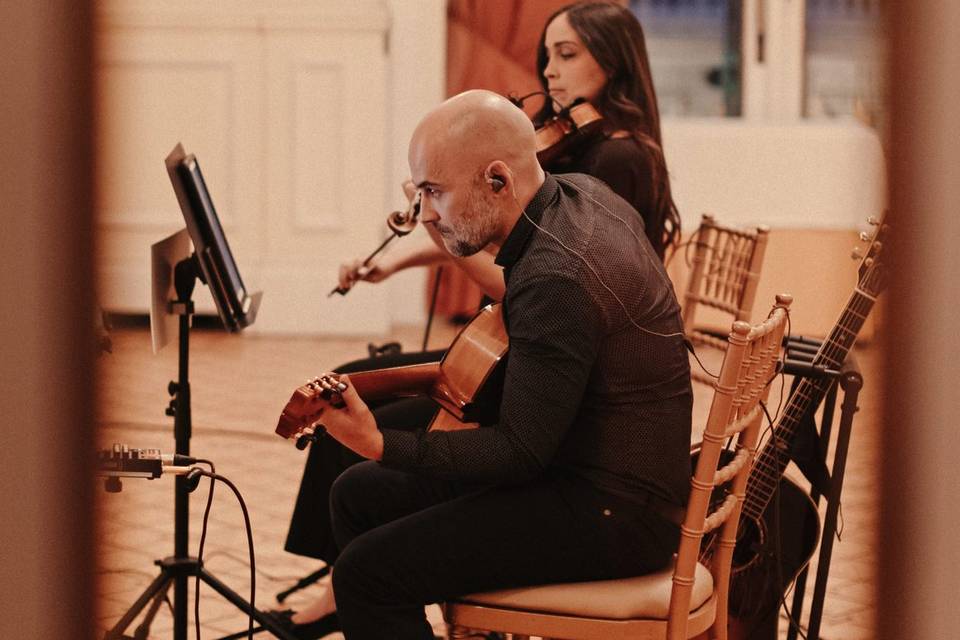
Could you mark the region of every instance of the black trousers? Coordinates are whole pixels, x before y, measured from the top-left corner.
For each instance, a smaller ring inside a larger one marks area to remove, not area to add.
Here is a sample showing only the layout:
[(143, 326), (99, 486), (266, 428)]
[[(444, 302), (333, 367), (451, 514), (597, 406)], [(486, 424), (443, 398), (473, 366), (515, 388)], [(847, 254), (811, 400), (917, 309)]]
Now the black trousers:
[[(344, 470), (364, 459), (329, 437), (324, 437), (310, 447), (284, 547), (288, 552), (322, 560), (331, 565), (336, 561), (338, 550), (330, 530), (329, 495), (332, 484)], [(414, 398), (371, 405), (378, 424), (382, 427), (410, 430), (426, 428), (439, 406), (428, 398)], [(397, 354), (354, 361), (337, 367), (336, 372), (347, 373), (438, 361), (442, 358), (444, 350)]]
[(626, 499), (599, 490), (576, 477), (552, 472), (526, 484), (480, 487), (398, 471), (367, 461), (349, 468), (335, 482), (331, 496), (332, 525), (337, 544), (342, 549), (334, 573), (334, 590), (341, 623), (347, 640), (433, 639), (423, 606), (472, 592), (544, 583), (620, 578), (642, 574), (664, 568), (677, 548), (680, 527)]

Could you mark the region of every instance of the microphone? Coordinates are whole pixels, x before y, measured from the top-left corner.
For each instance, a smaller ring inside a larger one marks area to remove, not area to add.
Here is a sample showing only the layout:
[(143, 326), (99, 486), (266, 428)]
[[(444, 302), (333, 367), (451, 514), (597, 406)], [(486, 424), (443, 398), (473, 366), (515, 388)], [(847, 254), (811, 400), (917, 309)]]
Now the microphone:
[(150, 479), (159, 477), (164, 472), (180, 475), (188, 473), (192, 465), (197, 462), (196, 458), (179, 454), (164, 454), (158, 449), (146, 449), (130, 448), (126, 444), (114, 443), (111, 449), (98, 450), (97, 457), (97, 475), (109, 477), (141, 477)]

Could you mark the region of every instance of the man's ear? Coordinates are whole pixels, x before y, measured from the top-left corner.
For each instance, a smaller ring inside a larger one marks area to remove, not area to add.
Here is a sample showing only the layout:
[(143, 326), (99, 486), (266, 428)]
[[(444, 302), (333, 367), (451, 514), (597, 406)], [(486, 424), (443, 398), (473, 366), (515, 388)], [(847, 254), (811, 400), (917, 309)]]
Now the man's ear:
[(490, 186), (493, 193), (499, 193), (507, 185), (508, 179), (505, 177), (510, 170), (502, 161), (495, 161), (490, 163), (486, 169), (485, 173), (486, 181)]

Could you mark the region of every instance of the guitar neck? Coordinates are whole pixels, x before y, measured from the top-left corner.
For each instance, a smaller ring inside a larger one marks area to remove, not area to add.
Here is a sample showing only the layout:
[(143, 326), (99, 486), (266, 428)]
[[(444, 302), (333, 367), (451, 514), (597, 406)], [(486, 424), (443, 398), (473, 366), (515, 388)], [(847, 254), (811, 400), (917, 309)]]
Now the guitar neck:
[[(749, 477), (743, 511), (755, 518), (761, 517), (775, 492), (789, 459), (788, 454), (803, 417), (819, 405), (831, 383), (828, 379), (803, 378), (791, 396), (789, 402), (775, 428), (757, 457)], [(857, 288), (853, 293), (835, 326), (816, 354), (813, 363), (830, 369), (840, 369), (877, 298)]]
[(348, 374), (351, 383), (362, 399), (367, 402), (400, 397), (408, 397), (428, 394), (440, 375), (440, 363), (434, 362), (421, 364), (387, 368), (378, 370), (364, 371)]

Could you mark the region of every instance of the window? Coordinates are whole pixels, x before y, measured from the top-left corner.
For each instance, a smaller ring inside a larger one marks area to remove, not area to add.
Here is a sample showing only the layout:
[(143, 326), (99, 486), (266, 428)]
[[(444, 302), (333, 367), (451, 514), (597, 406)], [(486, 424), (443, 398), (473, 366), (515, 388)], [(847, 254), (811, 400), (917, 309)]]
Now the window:
[(885, 118), (886, 87), (885, 82), (886, 37), (883, 31), (881, 0), (807, 0), (806, 26), (804, 115), (810, 118), (826, 118), (854, 116), (873, 126), (880, 126)]
[(741, 44), (742, 0), (631, 0), (630, 7), (643, 26), (661, 114), (669, 116), (741, 116)]

